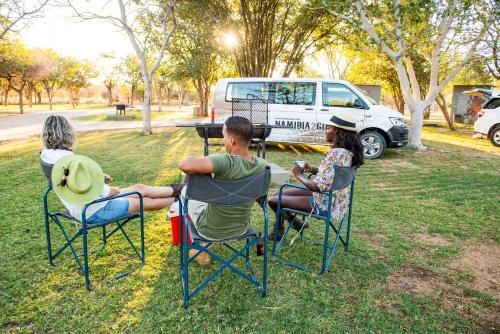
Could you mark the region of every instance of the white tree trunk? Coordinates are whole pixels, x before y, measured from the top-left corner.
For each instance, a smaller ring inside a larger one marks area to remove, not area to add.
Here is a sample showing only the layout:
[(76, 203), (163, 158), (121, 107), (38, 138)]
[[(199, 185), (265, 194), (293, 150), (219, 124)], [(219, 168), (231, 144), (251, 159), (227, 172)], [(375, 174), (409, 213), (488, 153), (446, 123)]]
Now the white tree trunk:
[(146, 134), (151, 134), (152, 132), (151, 117), (151, 106), (152, 86), (152, 82), (146, 78), (143, 78), (144, 88), (143, 110), (142, 115), (143, 113), (143, 132)]
[(409, 130), (409, 141), (408, 146), (419, 150), (425, 149), (425, 146), (423, 145), (421, 140), (424, 116), (424, 111), (427, 106), (422, 102), (418, 102), (408, 106), (410, 110), (411, 116), (411, 122)]

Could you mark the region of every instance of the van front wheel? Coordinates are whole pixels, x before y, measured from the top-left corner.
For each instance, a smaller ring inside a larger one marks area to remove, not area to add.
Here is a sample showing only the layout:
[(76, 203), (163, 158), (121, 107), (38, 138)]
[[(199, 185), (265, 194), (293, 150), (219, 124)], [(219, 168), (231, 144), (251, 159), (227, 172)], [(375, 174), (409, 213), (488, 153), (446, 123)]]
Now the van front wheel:
[(378, 133), (373, 131), (368, 131), (361, 134), (361, 139), (363, 146), (363, 154), (366, 159), (376, 159), (380, 157), (384, 152), (386, 148), (386, 142), (384, 137)]

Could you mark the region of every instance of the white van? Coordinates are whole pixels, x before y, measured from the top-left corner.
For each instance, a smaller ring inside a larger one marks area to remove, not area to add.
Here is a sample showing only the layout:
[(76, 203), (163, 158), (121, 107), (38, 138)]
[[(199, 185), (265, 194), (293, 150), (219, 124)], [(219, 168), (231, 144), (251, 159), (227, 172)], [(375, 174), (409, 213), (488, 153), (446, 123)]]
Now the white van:
[(358, 118), (357, 126), (363, 129), (360, 133), (363, 141), (365, 158), (375, 159), (381, 156), (387, 147), (402, 147), (408, 143), (408, 131), (405, 118), (398, 112), (377, 103), (367, 96), (357, 87), (345, 81), (321, 79), (263, 78), (226, 78), (218, 81), (215, 89), (211, 112), (212, 122), (221, 123), (228, 117), (232, 115), (232, 99), (256, 99), (268, 101), (268, 124), (288, 126), (287, 130), (274, 128), (266, 141), (274, 142), (297, 143), (326, 144), (324, 136), (326, 127), (325, 122), (331, 118), (333, 112), (337, 110), (347, 111)]

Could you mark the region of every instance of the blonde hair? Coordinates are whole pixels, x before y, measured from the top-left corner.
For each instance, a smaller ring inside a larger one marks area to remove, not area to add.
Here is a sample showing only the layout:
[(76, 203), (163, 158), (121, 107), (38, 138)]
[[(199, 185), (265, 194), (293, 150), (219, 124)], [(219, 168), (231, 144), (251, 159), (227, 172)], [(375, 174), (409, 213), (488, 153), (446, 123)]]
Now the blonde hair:
[(46, 120), (43, 127), (42, 135), (42, 139), (44, 147), (48, 149), (55, 149), (72, 150), (76, 145), (76, 137), (73, 128), (66, 118), (62, 116), (58, 116), (50, 115)]

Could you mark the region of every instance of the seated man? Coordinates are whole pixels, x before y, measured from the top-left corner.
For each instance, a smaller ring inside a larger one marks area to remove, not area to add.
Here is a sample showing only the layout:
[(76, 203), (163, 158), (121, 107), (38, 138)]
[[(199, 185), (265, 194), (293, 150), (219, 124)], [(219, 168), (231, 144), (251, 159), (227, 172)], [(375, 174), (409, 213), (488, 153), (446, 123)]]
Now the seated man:
[[(232, 116), (227, 119), (223, 127), (223, 141), (227, 154), (214, 154), (207, 157), (189, 157), (181, 161), (179, 168), (187, 174), (213, 174), (213, 178), (224, 179), (237, 179), (256, 174), (265, 170), (267, 164), (265, 160), (251, 156), (249, 152), (249, 146), (252, 136), (253, 128), (249, 120), (242, 117)], [(214, 205), (194, 200), (188, 200), (188, 212), (199, 234), (208, 240), (220, 240), (240, 236), (246, 232), (249, 224), (251, 209), (254, 203), (227, 207)], [(206, 253), (201, 253), (196, 259), (198, 263), (203, 265), (208, 264), (209, 258)], [(185, 197), (186, 187), (181, 191), (181, 201)], [(198, 253), (193, 249), (192, 252)]]

